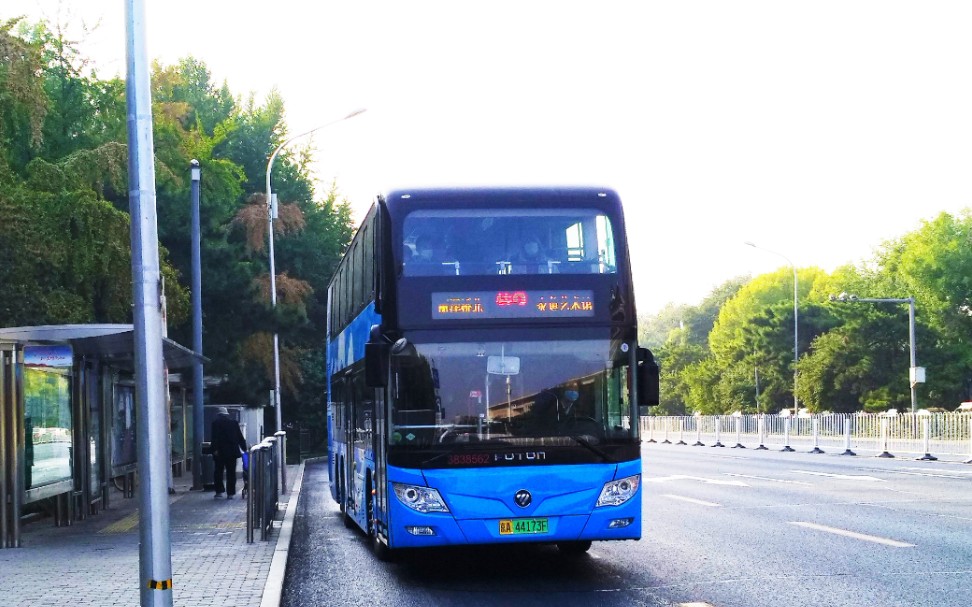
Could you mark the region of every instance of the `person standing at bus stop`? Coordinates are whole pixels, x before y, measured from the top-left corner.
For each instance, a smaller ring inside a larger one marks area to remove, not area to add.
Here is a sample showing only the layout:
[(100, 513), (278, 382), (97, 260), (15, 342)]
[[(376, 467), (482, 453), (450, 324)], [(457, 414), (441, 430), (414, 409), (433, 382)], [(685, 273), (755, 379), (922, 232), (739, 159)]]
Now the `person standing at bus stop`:
[(235, 496), (237, 460), (247, 448), (246, 442), (238, 423), (229, 416), (229, 410), (225, 407), (219, 407), (217, 411), (217, 417), (212, 421), (210, 434), (212, 450), (214, 461), (214, 476), (215, 498), (222, 498), (225, 490), (227, 499)]

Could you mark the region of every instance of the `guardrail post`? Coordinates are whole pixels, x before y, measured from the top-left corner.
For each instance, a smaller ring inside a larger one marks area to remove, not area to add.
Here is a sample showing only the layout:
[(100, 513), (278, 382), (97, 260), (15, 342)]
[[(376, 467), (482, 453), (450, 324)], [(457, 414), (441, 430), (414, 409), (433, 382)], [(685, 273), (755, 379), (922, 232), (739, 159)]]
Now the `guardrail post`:
[(742, 417), (735, 417), (735, 428), (736, 444), (731, 448), (746, 448), (741, 442), (741, 427)]
[(684, 419), (680, 418), (679, 421), (679, 441), (675, 444), (680, 445), (688, 445), (684, 440)]
[(277, 431), (274, 436), (278, 439), (278, 448), (280, 459), (279, 465), (280, 477), (280, 494), (287, 494), (286, 469), (286, 431)]
[(789, 445), (789, 434), (791, 418), (787, 416), (784, 420), (784, 445), (781, 451), (784, 452), (791, 452), (796, 451)]
[(697, 441), (691, 446), (704, 446), (704, 444), (701, 440), (702, 420), (702, 416), (698, 416), (694, 418), (696, 422), (696, 427)]
[(809, 452), (815, 454), (821, 454), (825, 452), (819, 447), (819, 421), (816, 417), (812, 421), (813, 447), (813, 449)]
[(972, 415), (969, 418), (969, 458), (962, 463), (972, 464)]
[(855, 452), (851, 450), (851, 420), (848, 416), (844, 420), (844, 439), (845, 451), (840, 455), (856, 456)]
[(766, 429), (765, 418), (765, 414), (760, 414), (757, 421), (758, 429), (759, 441), (759, 445), (755, 450), (769, 450), (765, 445)]
[(669, 428), (670, 424), (668, 419), (666, 419), (664, 434), (664, 439), (661, 444), (672, 444), (670, 440), (669, 439)]
[(894, 458), (894, 455), (890, 454), (888, 450), (888, 418), (881, 418), (880, 422), (881, 434), (881, 444), (882, 452), (876, 457), (887, 458)]
[(256, 527), (257, 511), (257, 494), (263, 494), (257, 483), (258, 474), (257, 472), (262, 464), (260, 456), (260, 445), (253, 445), (250, 449), (250, 462), (247, 467), (246, 478), (247, 485), (246, 492), (246, 541), (249, 545), (253, 543), (253, 531)]
[(930, 442), (929, 423), (929, 419), (926, 417), (922, 419), (922, 426), (924, 450), (924, 456), (915, 459), (919, 461), (937, 461), (938, 458), (930, 454)]
[(716, 415), (715, 422), (715, 442), (711, 447), (724, 447), (720, 440), (721, 430), (721, 417)]
[(649, 416), (648, 421), (649, 430), (647, 443), (654, 443), (658, 442), (654, 439), (654, 418)]
[(268, 540), (270, 527), (272, 526), (273, 515), (277, 507), (277, 463), (275, 459), (277, 442), (276, 437), (266, 437), (262, 443), (264, 452), (263, 481), (262, 485), (263, 497), (261, 508), (261, 540)]

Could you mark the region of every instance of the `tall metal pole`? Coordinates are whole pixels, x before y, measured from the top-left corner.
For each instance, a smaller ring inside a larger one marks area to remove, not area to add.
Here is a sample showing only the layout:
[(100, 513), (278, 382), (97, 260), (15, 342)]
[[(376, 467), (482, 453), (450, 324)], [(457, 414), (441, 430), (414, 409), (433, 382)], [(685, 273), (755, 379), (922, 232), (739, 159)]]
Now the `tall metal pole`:
[(794, 338), (793, 387), (793, 415), (799, 414), (798, 393), (798, 364), (799, 354), (798, 321), (798, 276), (797, 269), (790, 259), (781, 253), (758, 246), (751, 242), (745, 242), (746, 245), (772, 253), (781, 257), (791, 266), (793, 273), (793, 300), (794, 322)]
[[(323, 128), (354, 117), (366, 111), (364, 107), (342, 117), (291, 137), (276, 147), (268, 159), (265, 178), (265, 186), (269, 233), (269, 255), (271, 306), (274, 311), (277, 303), (274, 246), (274, 232), (273, 223), (277, 216), (277, 206), (271, 188), (271, 175), (274, 162), (279, 153), (293, 141)], [(275, 409), (275, 415), (276, 431), (282, 431), (282, 421), (280, 387), (279, 338), (275, 329), (273, 337), (274, 378), (273, 405)]]
[(909, 372), (909, 378), (911, 402), (912, 413), (915, 413), (917, 409), (916, 382), (911, 375), (917, 367), (916, 360), (915, 318), (915, 301), (913, 296), (907, 299), (909, 306), (909, 334), (910, 356), (910, 367), (912, 371)]
[(128, 125), (129, 187), (133, 284), (136, 393), (138, 406), (137, 417), (138, 469), (140, 477), (140, 514), (139, 519), (140, 605), (166, 607), (172, 606), (172, 575), (167, 482), (170, 459), (166, 446), (167, 431), (163, 378), (162, 319), (160, 306), (161, 278), (158, 244), (149, 63), (146, 49), (144, 0), (129, 0), (126, 4), (127, 72), (126, 90)]
[(201, 171), (198, 160), (193, 159), (190, 164), (191, 180), (191, 244), (193, 331), (193, 350), (199, 356), (194, 360), (193, 374), (193, 489), (201, 491), (204, 487), (202, 457), (202, 444), (204, 437), (204, 407), (203, 403), (204, 377), (203, 363), (201, 358), (203, 350), (202, 341), (201, 267), (200, 200), (200, 183)]
[(798, 351), (799, 347), (798, 330), (798, 275), (795, 265), (784, 256), (790, 264), (793, 270), (793, 276), (794, 294), (793, 298), (794, 310), (794, 346), (793, 393), (794, 415), (799, 415), (798, 394), (798, 360), (799, 356)]
[[(845, 303), (855, 303), (859, 302), (872, 303), (907, 303), (909, 307), (909, 346), (910, 364), (909, 377), (911, 404), (912, 413), (916, 413), (917, 405), (916, 384), (920, 382), (913, 375), (917, 372), (916, 349), (915, 316), (915, 298), (911, 296), (907, 298), (863, 298), (845, 293), (838, 295), (831, 295), (830, 300)], [(920, 383), (925, 380), (921, 378)]]

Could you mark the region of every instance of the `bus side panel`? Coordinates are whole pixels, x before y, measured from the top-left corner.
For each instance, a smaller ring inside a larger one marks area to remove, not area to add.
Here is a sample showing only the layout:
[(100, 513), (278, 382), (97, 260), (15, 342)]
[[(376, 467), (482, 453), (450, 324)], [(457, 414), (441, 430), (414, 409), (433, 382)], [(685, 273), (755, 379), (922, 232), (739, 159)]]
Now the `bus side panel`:
[[(641, 535), (641, 486), (633, 498), (619, 506), (594, 507), (602, 488), (609, 481), (640, 474), (641, 462), (637, 460), (620, 464), (596, 464), (561, 466), (509, 467), (486, 469), (475, 468), (419, 471), (389, 468), (389, 480), (437, 488), (450, 509), (449, 513), (422, 514), (406, 507), (394, 497), (389, 498), (390, 544), (392, 548), (471, 544), (639, 539)], [(544, 533), (516, 535), (500, 534), (500, 521), (521, 518), (544, 519), (548, 526)], [(523, 489), (530, 491), (532, 502), (526, 506), (519, 506), (513, 499)], [(435, 535), (418, 535), (408, 532), (407, 527), (430, 527)], [(395, 495), (389, 482), (389, 496)], [(626, 526), (611, 527), (619, 521)]]
[[(381, 324), (383, 318), (375, 312), (374, 302), (371, 302), (337, 335), (328, 342), (326, 356), (326, 368), (328, 391), (328, 440), (328, 451), (330, 478), (330, 491), (332, 496), (339, 504), (341, 500), (341, 488), (351, 488), (353, 479), (342, 477), (341, 462), (350, 459), (345, 426), (349, 421), (349, 395), (342, 392), (344, 386), (338, 385), (335, 375), (364, 358), (364, 346), (368, 339), (372, 325)], [(332, 322), (329, 315), (328, 322)]]

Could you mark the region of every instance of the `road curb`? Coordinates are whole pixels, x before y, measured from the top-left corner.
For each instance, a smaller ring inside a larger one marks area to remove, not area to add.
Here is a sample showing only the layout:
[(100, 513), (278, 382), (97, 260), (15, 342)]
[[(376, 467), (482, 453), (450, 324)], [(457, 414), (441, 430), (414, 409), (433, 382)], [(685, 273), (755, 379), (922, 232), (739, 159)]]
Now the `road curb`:
[(261, 607), (279, 607), (281, 598), (292, 534), (292, 530), (303, 479), (305, 462), (301, 462), (292, 488), (272, 559), (268, 576), (264, 589), (261, 603)]

